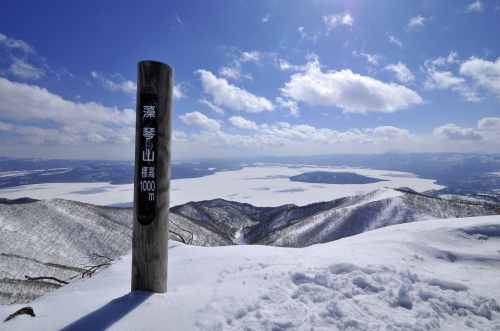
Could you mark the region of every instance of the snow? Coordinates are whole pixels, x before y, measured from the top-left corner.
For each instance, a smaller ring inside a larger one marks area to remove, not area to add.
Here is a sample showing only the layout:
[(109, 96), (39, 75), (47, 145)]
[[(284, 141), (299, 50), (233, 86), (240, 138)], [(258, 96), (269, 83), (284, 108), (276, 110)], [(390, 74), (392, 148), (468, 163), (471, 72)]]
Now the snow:
[[(467, 330), (471, 328), (483, 330), (500, 330), (500, 216), (486, 216), (410, 223), (383, 228), (333, 242), (301, 248), (286, 248), (246, 245), (219, 247), (203, 247), (189, 246), (171, 241), (169, 245), (169, 265), (168, 292), (164, 294), (137, 292), (130, 293), (131, 253), (127, 253), (95, 276), (75, 282), (31, 302), (36, 317), (22, 315), (0, 325), (3, 330), (271, 330)], [(25, 305), (0, 306), (0, 316), (2, 320)]]
[[(199, 201), (220, 198), (228, 200), (249, 203), (255, 206), (272, 207), (287, 204), (295, 204), (301, 206), (317, 202), (328, 201), (347, 196), (367, 193), (385, 187), (393, 188), (408, 187), (418, 192), (434, 189), (439, 189), (444, 186), (434, 184), (434, 180), (417, 178), (414, 174), (381, 170), (350, 168), (306, 166), (296, 166), (292, 167), (263, 165), (256, 167), (246, 167), (238, 171), (230, 171), (218, 172), (213, 175), (197, 178), (171, 180), (170, 206), (180, 205), (192, 201)], [(14, 199), (28, 196), (35, 199), (45, 199), (58, 198), (100, 205), (108, 205), (131, 206), (133, 198), (133, 184), (121, 185), (113, 185), (106, 183), (53, 183), (28, 185), (0, 189), (0, 197)], [(291, 182), (288, 177), (317, 170), (336, 172), (351, 172), (370, 177), (386, 180), (377, 183), (344, 185)]]

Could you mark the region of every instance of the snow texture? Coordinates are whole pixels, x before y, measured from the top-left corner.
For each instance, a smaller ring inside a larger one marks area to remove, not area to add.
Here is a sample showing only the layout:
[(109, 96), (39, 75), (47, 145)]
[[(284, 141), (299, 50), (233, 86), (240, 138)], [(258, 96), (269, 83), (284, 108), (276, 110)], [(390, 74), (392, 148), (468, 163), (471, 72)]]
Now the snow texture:
[[(202, 247), (190, 246), (171, 241), (169, 245), (169, 265), (168, 292), (163, 295), (137, 291), (130, 294), (131, 253), (126, 253), (109, 267), (93, 277), (77, 281), (31, 302), (36, 318), (23, 315), (1, 324), (2, 330), (263, 330), (324, 330), (500, 330), (500, 215), (442, 220), (434, 220), (391, 226), (332, 242), (301, 248), (288, 248), (248, 245), (217, 247)], [(17, 305), (0, 306), (0, 316), (2, 320), (23, 306)]]

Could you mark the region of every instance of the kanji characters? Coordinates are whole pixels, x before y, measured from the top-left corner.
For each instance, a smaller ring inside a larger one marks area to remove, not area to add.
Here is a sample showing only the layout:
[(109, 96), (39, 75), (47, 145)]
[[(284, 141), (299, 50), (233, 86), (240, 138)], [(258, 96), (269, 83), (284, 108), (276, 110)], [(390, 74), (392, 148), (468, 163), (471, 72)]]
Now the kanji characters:
[(155, 118), (155, 106), (147, 105), (149, 106), (143, 106), (144, 113), (143, 116), (145, 118)]
[(152, 139), (155, 135), (155, 128), (148, 127), (144, 127), (143, 130), (143, 136), (148, 140)]

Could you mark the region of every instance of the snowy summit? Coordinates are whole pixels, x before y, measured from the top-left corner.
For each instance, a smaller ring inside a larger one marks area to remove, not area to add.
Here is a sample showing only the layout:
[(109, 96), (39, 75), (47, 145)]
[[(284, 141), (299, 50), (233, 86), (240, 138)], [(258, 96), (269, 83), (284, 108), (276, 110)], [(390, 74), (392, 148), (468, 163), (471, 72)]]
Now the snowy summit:
[[(260, 330), (500, 330), (500, 216), (486, 216), (417, 222), (386, 227), (336, 241), (302, 248), (285, 248), (250, 245), (218, 247), (200, 247), (184, 245), (172, 240), (169, 245), (169, 262), (168, 293), (156, 294), (144, 292), (130, 292), (131, 252), (127, 253), (94, 277), (80, 280), (29, 303), (37, 317), (22, 315), (1, 324), (3, 330)], [(4, 319), (25, 305), (0, 306), (0, 318)]]

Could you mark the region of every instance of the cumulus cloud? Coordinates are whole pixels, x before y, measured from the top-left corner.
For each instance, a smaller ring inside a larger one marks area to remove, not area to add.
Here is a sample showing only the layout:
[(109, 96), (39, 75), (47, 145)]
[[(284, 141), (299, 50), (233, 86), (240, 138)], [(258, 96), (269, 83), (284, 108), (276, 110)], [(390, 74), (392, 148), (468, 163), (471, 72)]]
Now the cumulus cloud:
[(400, 81), (404, 83), (412, 82), (415, 78), (412, 72), (407, 68), (405, 64), (399, 62), (396, 64), (391, 64), (386, 66), (385, 69), (393, 72), (396, 74), (396, 78)]
[(454, 124), (449, 123), (445, 125), (440, 127), (439, 127), (434, 130), (433, 134), (447, 139), (454, 140), (470, 140), (470, 141), (483, 139), (483, 136), (478, 132), (471, 128), (462, 128)]
[(483, 129), (500, 129), (500, 118), (496, 117), (487, 117), (489, 118), (484, 118), (478, 121), (478, 128)]
[(354, 22), (354, 18), (353, 17), (348, 10), (344, 12), (345, 13), (323, 16), (323, 19), (327, 27), (327, 34), (328, 36), (329, 32), (339, 25), (347, 25), (352, 26)]
[(392, 83), (385, 83), (370, 77), (363, 76), (354, 73), (348, 69), (340, 71), (333, 71), (322, 72), (318, 60), (315, 59), (307, 64), (307, 69), (305, 72), (292, 75), (290, 81), (285, 83), (285, 87), (280, 89), (283, 96), (294, 101), (304, 101), (311, 105), (316, 105), (335, 106), (341, 108), (346, 112), (365, 113), (369, 111), (388, 112), (393, 112), (423, 102), (422, 98), (415, 92), (403, 86)]
[(250, 80), (254, 80), (253, 79), (250, 75), (243, 75), (241, 71), (241, 67), (239, 66), (229, 67), (225, 66), (227, 67), (221, 67), (219, 70), (219, 75), (227, 78), (235, 80), (239, 80), (241, 78), (246, 78)]
[(263, 54), (257, 51), (246, 52), (242, 52), (236, 49), (232, 48), (231, 50), (234, 52), (239, 53), (238, 55), (231, 54), (229, 55), (233, 57), (233, 61), (226, 66), (221, 67), (219, 70), (219, 75), (229, 79), (238, 80), (242, 78), (250, 80), (254, 80), (250, 74), (242, 74), (242, 64), (246, 62), (254, 62), (258, 64), (260, 59), (263, 57)]
[(239, 116), (234, 116), (228, 119), (231, 124), (236, 127), (244, 129), (257, 130), (259, 129), (255, 122), (251, 121)]
[(195, 111), (196, 112), (189, 113), (183, 114), (185, 115), (180, 115), (179, 118), (185, 123), (189, 125), (193, 125), (201, 127), (210, 131), (216, 131), (220, 130), (221, 126), (219, 122), (216, 120), (208, 118), (207, 116), (199, 112)]
[(433, 69), (428, 69), (428, 76), (424, 86), (427, 89), (447, 89), (454, 86), (458, 86), (465, 83), (465, 79), (454, 76), (450, 71), (441, 72)]
[(400, 40), (399, 40), (393, 36), (392, 35), (388, 35), (388, 41), (392, 43), (394, 43), (402, 49), (403, 47), (403, 46)]
[(367, 129), (366, 132), (370, 132), (374, 134), (376, 136), (389, 139), (405, 139), (409, 137), (410, 136), (410, 132), (408, 130), (395, 127), (391, 126), (380, 126), (373, 129)]
[(476, 0), (476, 1), (472, 3), (468, 6), (466, 11), (468, 12), (471, 11), (482, 11), (483, 9), (482, 3), (478, 0)]
[(463, 63), (460, 68), (460, 74), (472, 77), (477, 84), (488, 90), (493, 93), (500, 99), (500, 58), (498, 58), (496, 62), (492, 62), (472, 57)]
[(272, 15), (268, 14), (262, 19), (262, 22), (268, 22), (268, 21), (271, 16)]
[(297, 102), (296, 102), (292, 100), (283, 100), (281, 97), (277, 97), (276, 100), (277, 105), (281, 108), (285, 108), (289, 109), (289, 116), (298, 117), (300, 114)]
[[(30, 130), (37, 133), (39, 142), (66, 142), (70, 141), (75, 142), (83, 141), (83, 138), (91, 133), (96, 133), (104, 137), (106, 143), (120, 143), (132, 141), (135, 134), (135, 111), (128, 109), (121, 111), (115, 107), (105, 107), (95, 102), (83, 103), (77, 103), (66, 100), (39, 87), (22, 83), (12, 82), (4, 78), (0, 78), (0, 117), (22, 122), (27, 120), (48, 121), (57, 125), (58, 129), (49, 129), (31, 127), (27, 128), (21, 125), (15, 126), (16, 133), (25, 134)], [(56, 139), (56, 132), (59, 138)]]
[(425, 61), (425, 66), (427, 69), (427, 78), (424, 84), (424, 88), (428, 90), (437, 89), (450, 89), (459, 93), (468, 101), (476, 102), (481, 100), (480, 95), (475, 90), (475, 89), (469, 86), (464, 78), (455, 76), (451, 71), (444, 71), (439, 67), (447, 67), (452, 64), (459, 63), (457, 52), (451, 51), (447, 57), (439, 57), (436, 59)]
[(215, 104), (220, 106), (224, 106), (234, 110), (250, 112), (251, 113), (258, 113), (264, 111), (271, 111), (274, 109), (274, 105), (270, 101), (263, 97), (256, 96), (243, 89), (228, 83), (226, 79), (217, 77), (210, 72), (205, 70), (199, 70), (195, 71), (200, 75), (204, 92), (211, 95)]
[(449, 54), (446, 58), (444, 57), (438, 57), (437, 59), (425, 61), (425, 66), (428, 67), (434, 68), (440, 66), (446, 66), (450, 64), (456, 63), (460, 62), (457, 59), (458, 55), (457, 52), (452, 51), (451, 50)]
[(185, 95), (182, 89), (181, 84), (177, 85), (174, 84), (173, 89), (173, 98), (175, 99), (179, 99), (185, 97)]
[(172, 134), (172, 140), (175, 141), (187, 141), (187, 134), (183, 131), (173, 131)]
[(202, 104), (207, 105), (210, 109), (219, 114), (224, 114), (224, 113), (223, 109), (213, 104), (209, 101), (205, 99), (200, 99), (199, 98), (198, 103)]

